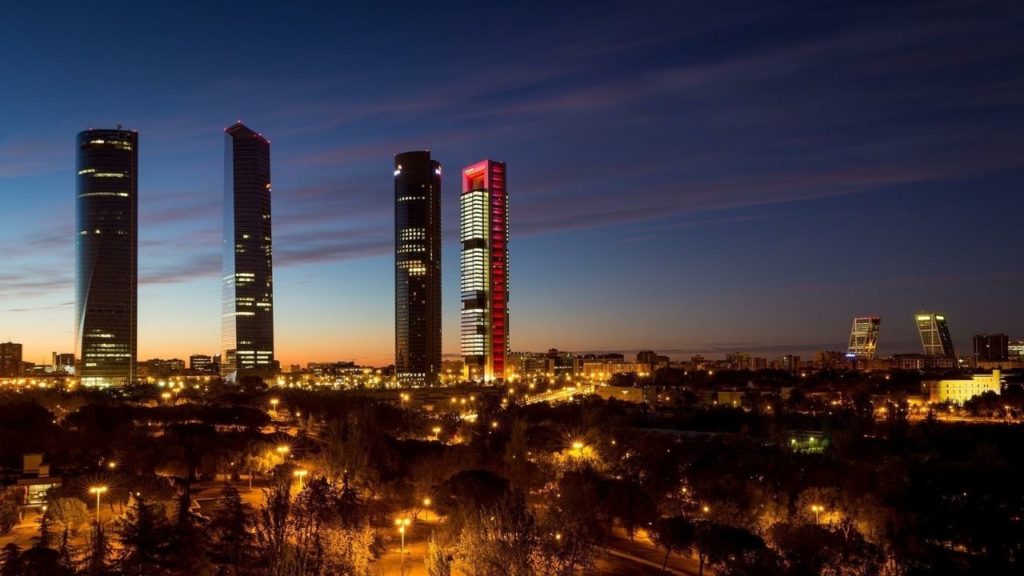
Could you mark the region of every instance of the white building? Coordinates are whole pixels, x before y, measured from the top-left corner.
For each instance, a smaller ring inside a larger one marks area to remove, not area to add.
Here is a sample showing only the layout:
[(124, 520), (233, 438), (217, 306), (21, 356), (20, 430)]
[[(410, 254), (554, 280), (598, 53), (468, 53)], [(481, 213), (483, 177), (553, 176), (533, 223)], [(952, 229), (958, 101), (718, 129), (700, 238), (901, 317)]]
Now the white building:
[(1001, 393), (1001, 374), (999, 370), (993, 370), (990, 375), (974, 375), (968, 380), (944, 380), (927, 382), (929, 401), (933, 403), (950, 402), (956, 404), (962, 404), (974, 397), (988, 392)]

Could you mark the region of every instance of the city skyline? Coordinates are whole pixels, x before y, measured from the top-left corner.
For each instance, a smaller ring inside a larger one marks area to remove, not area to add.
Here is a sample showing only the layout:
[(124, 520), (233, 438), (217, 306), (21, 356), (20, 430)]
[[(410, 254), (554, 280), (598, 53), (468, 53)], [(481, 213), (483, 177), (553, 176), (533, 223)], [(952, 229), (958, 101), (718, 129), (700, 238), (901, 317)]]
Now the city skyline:
[[(851, 316), (875, 313), (886, 321), (877, 354), (920, 350), (912, 313), (940, 309), (950, 318), (956, 350), (971, 350), (971, 335), (990, 331), (1024, 336), (1024, 319), (1015, 303), (1023, 277), (1011, 266), (1013, 217), (1024, 204), (1017, 191), (1024, 168), (1019, 146), (1022, 64), (1013, 60), (1012, 8), (939, 3), (909, 7), (841, 6), (811, 14), (805, 25), (785, 24), (803, 3), (735, 16), (709, 8), (651, 5), (648, 13), (596, 5), (565, 38), (547, 20), (569, 8), (553, 7), (540, 14), (486, 6), (509, 34), (509, 48), (482, 47), (472, 34), (437, 45), (415, 68), (399, 58), (420, 33), (389, 46), (354, 28), (343, 42), (327, 22), (346, 24), (344, 9), (320, 24), (299, 9), (278, 18), (254, 58), (211, 32), (228, 21), (251, 18), (219, 6), (170, 15), (145, 33), (136, 31), (147, 13), (96, 14), (86, 6), (68, 9), (83, 31), (113, 21), (139, 44), (130, 55), (112, 38), (80, 36), (72, 25), (34, 26), (30, 7), (13, 7), (7, 21), (17, 25), (1, 42), (18, 43), (3, 72), (22, 81), (3, 98), (18, 113), (0, 139), (0, 193), (19, 200), (5, 212), (0, 243), (8, 257), (0, 275), (0, 339), (24, 343), (25, 360), (42, 361), (74, 347), (73, 133), (124, 121), (145, 139), (139, 162), (139, 358), (180, 357), (218, 350), (222, 163), (217, 134), (236, 117), (275, 135), (276, 314), (281, 365), (343, 359), (384, 366), (393, 360), (390, 158), (404, 149), (429, 149), (446, 166), (466, 166), (484, 156), (502, 158), (515, 167), (512, 286), (515, 297), (515, 350), (657, 350), (674, 355), (844, 350)], [(458, 192), (450, 185), (444, 199), (444, 355), (459, 356)], [(88, 58), (123, 68), (121, 78), (96, 80), (75, 69)], [(412, 31), (412, 17), (367, 7), (368, 31), (393, 20)], [(289, 43), (298, 20), (312, 42), (300, 50)], [(471, 16), (451, 15), (443, 30), (463, 30)], [(947, 44), (976, 46), (950, 59)], [(682, 16), (692, 25), (684, 31), (667, 24)], [(45, 78), (33, 70), (43, 61), (53, 64)], [(74, 103), (58, 97), (77, 85)], [(473, 77), (473, 86), (443, 79)], [(180, 28), (182, 38), (162, 46)]]

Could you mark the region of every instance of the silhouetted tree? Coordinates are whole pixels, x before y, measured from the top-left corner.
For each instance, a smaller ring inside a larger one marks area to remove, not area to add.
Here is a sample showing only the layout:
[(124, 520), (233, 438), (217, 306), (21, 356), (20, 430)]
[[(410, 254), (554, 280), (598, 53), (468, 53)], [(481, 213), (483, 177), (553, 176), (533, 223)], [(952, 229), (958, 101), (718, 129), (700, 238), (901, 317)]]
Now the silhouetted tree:
[(211, 540), (211, 554), (219, 561), (237, 566), (242, 565), (248, 555), (251, 544), (251, 535), (248, 528), (250, 521), (245, 507), (237, 490), (229, 484), (225, 484), (221, 492), (220, 506), (213, 511), (209, 525)]
[(167, 574), (171, 566), (170, 554), (173, 531), (167, 520), (162, 507), (146, 501), (142, 497), (133, 495), (132, 499), (124, 520), (120, 522), (119, 529), (120, 554), (116, 563), (118, 570), (125, 576), (150, 576)]
[(685, 517), (676, 516), (660, 518), (655, 524), (651, 534), (656, 545), (665, 549), (662, 569), (666, 569), (670, 553), (675, 552), (680, 552), (690, 549), (694, 543), (696, 530), (694, 524)]
[(88, 550), (85, 557), (83, 576), (106, 576), (108, 573), (107, 563), (109, 551), (105, 532), (102, 525), (94, 522), (91, 533), (88, 540)]

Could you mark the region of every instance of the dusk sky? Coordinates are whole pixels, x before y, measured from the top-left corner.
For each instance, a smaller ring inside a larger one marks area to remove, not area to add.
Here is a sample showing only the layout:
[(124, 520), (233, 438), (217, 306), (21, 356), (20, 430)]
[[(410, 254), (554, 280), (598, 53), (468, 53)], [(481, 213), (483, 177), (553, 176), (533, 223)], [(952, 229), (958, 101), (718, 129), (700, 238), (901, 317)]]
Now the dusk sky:
[(913, 316), (919, 309), (946, 312), (958, 351), (969, 352), (971, 335), (989, 330), (1024, 338), (1023, 274), (1017, 244), (1024, 204), (1024, 3), (1018, 2), (663, 2), (21, 2), (6, 4), (0, 17), (0, 251), (0, 339), (24, 343), (26, 361), (49, 362), (51, 351), (73, 351), (75, 136), (81, 129), (122, 125), (140, 132), (139, 360), (219, 351), (223, 129), (239, 119), (272, 140), (276, 354), (282, 365), (343, 359), (382, 366), (394, 362), (393, 154), (426, 148), (444, 165), (444, 352), (458, 354), (458, 172), (483, 157), (508, 162), (512, 350), (632, 351), (649, 348), (678, 357), (748, 351), (762, 356), (844, 349), (853, 315), (881, 315), (880, 352), (918, 352)]

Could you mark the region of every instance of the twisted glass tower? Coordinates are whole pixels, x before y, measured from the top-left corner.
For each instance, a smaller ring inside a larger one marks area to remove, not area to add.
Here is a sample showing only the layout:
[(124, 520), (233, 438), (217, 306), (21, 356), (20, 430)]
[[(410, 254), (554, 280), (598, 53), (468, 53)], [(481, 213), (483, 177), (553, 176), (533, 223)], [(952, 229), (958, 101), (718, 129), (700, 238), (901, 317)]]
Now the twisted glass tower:
[(413, 151), (396, 154), (394, 174), (395, 194), (395, 263), (396, 375), (400, 384), (414, 386), (435, 384), (440, 371), (441, 355), (441, 164), (431, 159), (429, 151)]
[(267, 139), (239, 122), (225, 130), (224, 215), (222, 306), (222, 352), (221, 375), (230, 380), (246, 375), (268, 377), (274, 374), (273, 293), (271, 215), (270, 145)]
[(123, 385), (134, 381), (137, 344), (137, 220), (138, 133), (118, 128), (82, 131), (77, 137), (76, 244), (76, 296), (75, 345), (80, 361), (81, 384), (89, 386)]

